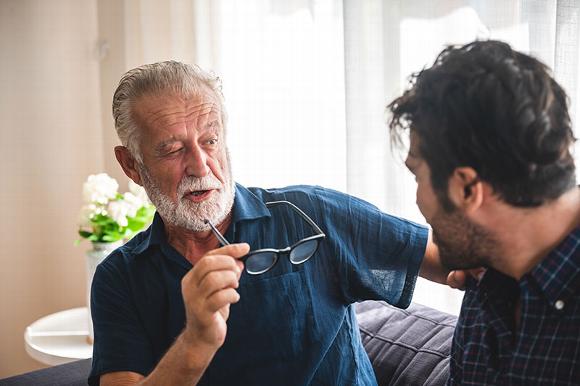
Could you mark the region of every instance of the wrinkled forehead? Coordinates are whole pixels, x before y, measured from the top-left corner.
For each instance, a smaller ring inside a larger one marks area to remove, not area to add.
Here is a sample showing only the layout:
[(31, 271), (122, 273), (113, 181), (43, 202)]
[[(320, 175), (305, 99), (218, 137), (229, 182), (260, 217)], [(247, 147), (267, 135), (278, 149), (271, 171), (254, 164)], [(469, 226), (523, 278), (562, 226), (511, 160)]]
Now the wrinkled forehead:
[(171, 92), (157, 93), (151, 93), (141, 96), (134, 102), (133, 109), (133, 114), (135, 119), (139, 126), (151, 129), (162, 127), (167, 127), (180, 124), (192, 125), (200, 128), (210, 123), (222, 126), (222, 113), (220, 100), (210, 91), (202, 93), (189, 95), (183, 95)]

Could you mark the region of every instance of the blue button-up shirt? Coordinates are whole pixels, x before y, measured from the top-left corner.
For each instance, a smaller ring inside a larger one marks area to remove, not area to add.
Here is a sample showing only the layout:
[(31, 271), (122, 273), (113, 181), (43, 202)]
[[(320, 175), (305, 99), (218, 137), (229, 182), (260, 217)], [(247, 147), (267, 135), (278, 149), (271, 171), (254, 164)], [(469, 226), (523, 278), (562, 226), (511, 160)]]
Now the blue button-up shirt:
[[(449, 385), (580, 385), (580, 226), (572, 232), (531, 271), (518, 281), (489, 268), (480, 283), (471, 280), (465, 293), (461, 312), (454, 336)], [(514, 308), (519, 301), (521, 306), (520, 324), (516, 329)]]
[[(248, 242), (252, 250), (263, 248), (284, 248), (305, 237), (313, 235), (313, 230), (302, 218), (286, 206), (266, 207), (263, 202), (285, 200), (295, 204), (313, 219), (327, 235), (314, 256), (302, 265), (292, 265), (285, 256), (268, 272), (255, 276), (242, 273), (239, 289), (240, 301), (231, 306), (225, 343), (218, 351), (200, 381), (200, 385), (376, 385), (374, 374), (361, 342), (352, 303), (369, 299), (383, 300), (403, 308), (409, 304), (427, 240), (427, 229), (415, 224), (383, 213), (368, 203), (342, 193), (318, 187), (298, 186), (274, 190), (247, 188), (237, 185), (231, 225), (224, 236), (231, 242)], [(193, 266), (167, 242), (162, 219), (157, 215), (151, 227), (114, 252), (98, 267), (93, 281), (91, 305), (94, 323), (95, 340), (90, 384), (97, 384), (99, 375), (115, 371), (130, 371), (148, 375), (185, 326), (185, 313), (180, 286), (182, 278)]]

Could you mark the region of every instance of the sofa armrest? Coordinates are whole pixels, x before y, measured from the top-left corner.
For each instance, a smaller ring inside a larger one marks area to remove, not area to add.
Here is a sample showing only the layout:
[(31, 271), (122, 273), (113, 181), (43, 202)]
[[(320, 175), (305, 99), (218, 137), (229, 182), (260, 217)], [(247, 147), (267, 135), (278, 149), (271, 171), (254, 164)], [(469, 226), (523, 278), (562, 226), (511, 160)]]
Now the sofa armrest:
[(0, 380), (0, 386), (82, 386), (86, 386), (91, 366), (91, 359), (86, 359), (30, 372)]
[(377, 380), (379, 385), (445, 385), (449, 374), (449, 360), (452, 338), (457, 318), (452, 315), (421, 305), (413, 304), (405, 310), (394, 307), (380, 301), (367, 301), (355, 305), (362, 341), (373, 366)]

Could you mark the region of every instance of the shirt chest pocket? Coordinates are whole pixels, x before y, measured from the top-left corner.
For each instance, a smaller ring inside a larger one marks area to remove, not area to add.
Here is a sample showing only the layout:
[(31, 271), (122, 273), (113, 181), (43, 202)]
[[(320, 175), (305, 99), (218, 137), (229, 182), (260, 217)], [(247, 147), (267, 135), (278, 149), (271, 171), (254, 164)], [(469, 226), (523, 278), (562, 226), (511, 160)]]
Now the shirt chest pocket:
[(311, 289), (304, 271), (295, 271), (278, 276), (266, 278), (253, 277), (241, 284), (238, 290), (240, 297), (240, 302), (232, 306), (228, 327), (228, 335), (226, 341), (226, 346), (237, 347), (237, 356), (240, 356), (240, 348), (243, 347), (243, 356), (246, 362), (255, 364), (269, 362), (278, 363), (282, 360), (291, 362), (295, 359), (299, 358), (303, 359), (304, 350), (308, 350), (315, 338), (317, 329), (314, 321)]

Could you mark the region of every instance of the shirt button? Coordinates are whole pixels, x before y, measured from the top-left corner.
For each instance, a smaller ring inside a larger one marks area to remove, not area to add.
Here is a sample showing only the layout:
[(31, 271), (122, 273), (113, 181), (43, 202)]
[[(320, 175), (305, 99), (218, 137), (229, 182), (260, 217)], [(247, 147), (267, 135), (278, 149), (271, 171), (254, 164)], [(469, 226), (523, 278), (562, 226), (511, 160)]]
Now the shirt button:
[(563, 309), (565, 305), (564, 301), (560, 300), (557, 300), (554, 305), (554, 306), (557, 310), (561, 310)]

